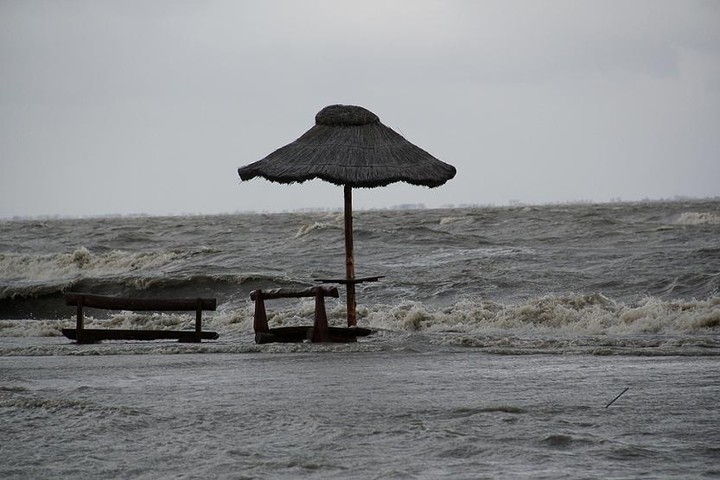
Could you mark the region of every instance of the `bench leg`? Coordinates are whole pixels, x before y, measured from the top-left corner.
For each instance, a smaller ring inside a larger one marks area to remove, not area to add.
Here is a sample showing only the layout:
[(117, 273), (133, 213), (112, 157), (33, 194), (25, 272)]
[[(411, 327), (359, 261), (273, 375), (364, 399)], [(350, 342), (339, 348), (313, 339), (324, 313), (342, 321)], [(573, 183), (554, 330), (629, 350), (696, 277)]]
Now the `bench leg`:
[(317, 292), (315, 298), (315, 314), (313, 330), (311, 341), (314, 342), (325, 342), (329, 341), (329, 330), (323, 293), (319, 291)]
[(201, 342), (202, 322), (202, 299), (198, 298), (196, 301), (196, 311), (195, 334), (195, 340), (198, 344)]
[(85, 343), (84, 327), (84, 315), (83, 308), (84, 300), (82, 296), (80, 296), (77, 301), (76, 320), (76, 342), (79, 344)]
[(268, 333), (270, 332), (267, 319), (263, 296), (261, 290), (257, 290), (256, 293), (255, 305), (254, 324), (254, 329), (255, 333)]

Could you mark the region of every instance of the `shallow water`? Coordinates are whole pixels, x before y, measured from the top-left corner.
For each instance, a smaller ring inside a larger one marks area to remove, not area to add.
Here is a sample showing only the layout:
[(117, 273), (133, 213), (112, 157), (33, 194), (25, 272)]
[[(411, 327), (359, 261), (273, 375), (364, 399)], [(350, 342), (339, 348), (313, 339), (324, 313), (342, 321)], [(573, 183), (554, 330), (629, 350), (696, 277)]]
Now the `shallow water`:
[[(720, 405), (720, 377), (716, 358), (486, 355), (465, 349), (422, 352), (359, 352), (327, 351), (322, 348), (302, 353), (262, 353), (205, 355), (57, 356), (0, 358), (0, 423), (3, 478), (601, 478), (700, 478), (720, 475)], [(604, 407), (626, 387), (630, 389), (609, 408)]]

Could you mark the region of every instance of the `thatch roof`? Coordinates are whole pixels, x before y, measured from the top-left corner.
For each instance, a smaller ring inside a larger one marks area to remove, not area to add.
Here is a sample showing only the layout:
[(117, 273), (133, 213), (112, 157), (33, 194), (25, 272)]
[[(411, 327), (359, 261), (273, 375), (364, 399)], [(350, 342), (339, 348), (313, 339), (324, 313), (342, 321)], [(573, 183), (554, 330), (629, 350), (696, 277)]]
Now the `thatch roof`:
[(333, 105), (324, 108), (316, 116), (316, 125), (295, 141), (273, 152), (261, 160), (238, 169), (241, 180), (249, 180), (257, 176), (281, 183), (295, 183), (318, 178), (339, 185), (347, 185), (353, 187), (378, 187), (401, 181), (417, 185), (437, 187), (455, 176), (456, 168), (437, 159), (424, 150), (412, 144), (390, 128), (382, 124), (377, 116), (364, 108), (356, 106)]

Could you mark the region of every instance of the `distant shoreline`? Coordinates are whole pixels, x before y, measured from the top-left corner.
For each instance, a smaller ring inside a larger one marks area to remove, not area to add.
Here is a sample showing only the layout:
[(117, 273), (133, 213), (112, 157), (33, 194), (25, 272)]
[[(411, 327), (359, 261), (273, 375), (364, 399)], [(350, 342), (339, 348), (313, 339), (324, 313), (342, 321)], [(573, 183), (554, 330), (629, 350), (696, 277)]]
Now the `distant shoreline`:
[[(676, 196), (671, 198), (628, 200), (616, 198), (605, 201), (582, 200), (528, 203), (517, 200), (509, 200), (507, 204), (477, 203), (449, 204), (429, 207), (421, 203), (411, 203), (395, 205), (381, 208), (356, 208), (354, 212), (439, 210), (468, 209), (482, 209), (535, 208), (565, 206), (618, 205), (673, 203), (689, 203), (720, 202), (720, 196), (703, 197)], [(76, 215), (27, 215), (0, 216), (0, 222), (30, 221), (102, 219), (161, 218), (186, 217), (205, 217), (241, 215), (307, 214), (326, 213), (342, 213), (342, 205), (331, 208), (327, 207), (274, 210), (238, 210), (231, 212), (199, 213), (188, 212), (160, 214), (136, 213), (119, 213)]]

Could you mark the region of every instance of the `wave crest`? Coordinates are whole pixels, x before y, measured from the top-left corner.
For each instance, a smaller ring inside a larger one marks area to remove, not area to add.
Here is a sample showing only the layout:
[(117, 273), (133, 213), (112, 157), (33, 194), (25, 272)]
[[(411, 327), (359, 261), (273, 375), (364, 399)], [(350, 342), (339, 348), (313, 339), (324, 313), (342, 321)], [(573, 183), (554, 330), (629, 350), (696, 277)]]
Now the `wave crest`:
[(307, 236), (315, 233), (322, 232), (328, 230), (341, 230), (342, 226), (336, 223), (322, 222), (313, 222), (315, 223), (302, 225), (295, 234), (295, 238), (299, 238)]
[(55, 282), (87, 276), (102, 277), (158, 268), (165, 266), (184, 256), (181, 252), (173, 251), (143, 252), (132, 252), (117, 250), (101, 253), (94, 253), (83, 246), (71, 252), (45, 255), (11, 254), (0, 254), (0, 281), (44, 281), (51, 280)]

